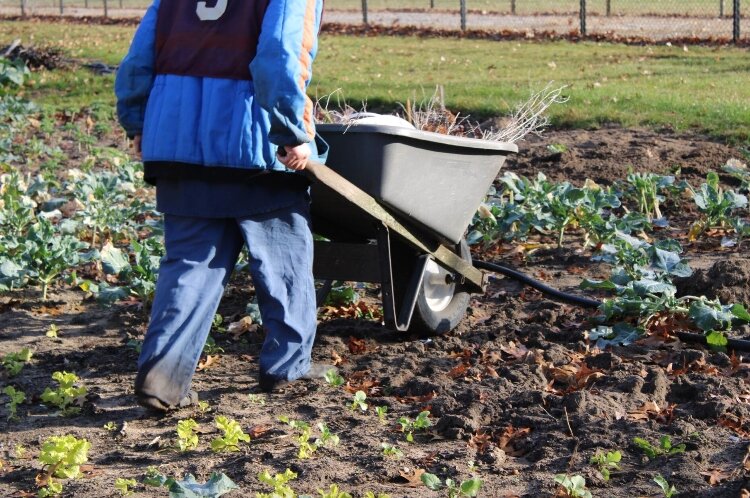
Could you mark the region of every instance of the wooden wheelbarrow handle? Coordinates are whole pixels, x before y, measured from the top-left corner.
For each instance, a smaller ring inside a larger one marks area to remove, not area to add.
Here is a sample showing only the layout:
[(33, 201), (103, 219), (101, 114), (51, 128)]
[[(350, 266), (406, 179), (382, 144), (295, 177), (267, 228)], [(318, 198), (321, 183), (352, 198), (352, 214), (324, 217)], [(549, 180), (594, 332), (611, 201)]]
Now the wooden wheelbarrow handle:
[(446, 267), (458, 273), (470, 283), (475, 285), (482, 292), (485, 285), (485, 277), (483, 273), (444, 245), (440, 244), (430, 247), (396, 219), (373, 197), (325, 165), (312, 161), (308, 161), (305, 170), (306, 174), (312, 181), (316, 181), (333, 190), (350, 202), (358, 207), (396, 233), (411, 245), (423, 252), (430, 254), (433, 258)]

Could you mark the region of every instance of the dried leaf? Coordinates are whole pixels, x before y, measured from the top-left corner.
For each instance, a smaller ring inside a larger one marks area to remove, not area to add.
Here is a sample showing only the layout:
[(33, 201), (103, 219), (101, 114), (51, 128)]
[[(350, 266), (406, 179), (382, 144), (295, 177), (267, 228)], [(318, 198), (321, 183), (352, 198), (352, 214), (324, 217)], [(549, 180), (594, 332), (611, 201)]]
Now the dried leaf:
[(482, 431), (478, 431), (478, 432), (472, 435), (468, 443), (470, 447), (476, 448), (477, 452), (481, 454), (485, 453), (490, 446), (492, 442), (491, 435)]
[(398, 401), (403, 404), (412, 404), (425, 403), (433, 399), (437, 394), (434, 390), (433, 392), (424, 395), (418, 396), (407, 396), (401, 397), (399, 396), (395, 396)]
[(360, 339), (350, 336), (347, 345), (351, 354), (361, 354), (367, 352), (367, 341), (364, 339)]
[(196, 369), (198, 371), (202, 371), (212, 367), (218, 365), (220, 357), (219, 355), (207, 355), (205, 359), (200, 360)]
[(340, 365), (345, 362), (344, 361), (344, 360), (335, 350), (331, 352), (331, 356), (333, 360), (333, 365), (336, 366)]
[(530, 434), (532, 428), (521, 428), (517, 429), (510, 425), (504, 429), (503, 432), (499, 438), (497, 445), (502, 450), (509, 456), (518, 457), (523, 456), (527, 451), (518, 448), (518, 444)]
[(271, 430), (273, 426), (267, 425), (258, 425), (250, 428), (248, 433), (252, 439), (256, 439), (261, 437)]
[(463, 376), (467, 372), (470, 367), (470, 365), (466, 363), (462, 363), (450, 370), (447, 374), (450, 377), (454, 379)]
[(410, 470), (408, 468), (404, 468), (399, 471), (400, 476), (406, 480), (406, 483), (401, 483), (401, 485), (409, 487), (419, 487), (423, 486), (423, 482), (421, 481), (421, 477), (425, 472), (425, 470), (417, 468)]
[(517, 344), (511, 340), (507, 345), (501, 345), (500, 350), (504, 353), (510, 356), (515, 360), (521, 360), (525, 358), (529, 351), (527, 347), (522, 344)]
[(255, 331), (259, 328), (258, 324), (254, 323), (252, 317), (246, 316), (235, 322), (230, 323), (227, 327), (227, 332), (232, 335), (234, 339), (238, 339), (242, 335), (248, 332)]
[(714, 486), (718, 484), (722, 481), (729, 479), (732, 473), (724, 471), (720, 469), (712, 469), (706, 472), (701, 472), (700, 474), (705, 477), (709, 484), (709, 485)]

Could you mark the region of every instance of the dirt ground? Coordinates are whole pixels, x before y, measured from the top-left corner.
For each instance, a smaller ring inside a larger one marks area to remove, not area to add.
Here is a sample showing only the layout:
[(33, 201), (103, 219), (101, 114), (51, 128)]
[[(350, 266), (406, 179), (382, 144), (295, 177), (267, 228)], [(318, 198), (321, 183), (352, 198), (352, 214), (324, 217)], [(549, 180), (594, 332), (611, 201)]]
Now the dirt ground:
[[(41, 442), (50, 435), (72, 434), (92, 442), (84, 478), (66, 482), (63, 496), (87, 498), (118, 496), (112, 485), (117, 477), (141, 479), (148, 466), (156, 466), (164, 475), (180, 477), (192, 472), (202, 483), (212, 471), (223, 471), (242, 488), (225, 496), (252, 496), (263, 489), (256, 476), (262, 470), (298, 472), (293, 488), (309, 495), (333, 483), (359, 497), (367, 490), (388, 493), (391, 497), (446, 496), (409, 483), (417, 469), (461, 480), (477, 475), (484, 482), (479, 496), (554, 496), (554, 474), (581, 474), (595, 497), (662, 496), (652, 477), (661, 473), (683, 496), (734, 497), (750, 486), (747, 477), (750, 430), (750, 366), (739, 357), (676, 342), (647, 342), (603, 352), (593, 350), (584, 337), (590, 312), (554, 302), (515, 282), (493, 277), (485, 295), (476, 295), (465, 320), (450, 334), (425, 340), (384, 330), (376, 321), (323, 318), (313, 356), (320, 361), (337, 362), (348, 384), (337, 388), (323, 383), (293, 384), (283, 394), (258, 395), (256, 361), (262, 337), (258, 329), (239, 336), (212, 332), (223, 352), (211, 367), (196, 373), (193, 386), (212, 409), (210, 413), (187, 407), (163, 417), (153, 417), (135, 403), (132, 390), (137, 354), (127, 343), (143, 336), (147, 315), (136, 306), (101, 307), (73, 289), (55, 288), (50, 302), (41, 302), (37, 289), (0, 295), (0, 350), (3, 354), (29, 346), (35, 355), (19, 376), (9, 379), (0, 374), (0, 382), (22, 389), (33, 400), (21, 406), (20, 421), (0, 420), (0, 496), (30, 496), (40, 465), (36, 459)], [(679, 165), (682, 178), (696, 184), (731, 158), (744, 158), (741, 150), (701, 137), (640, 129), (555, 130), (521, 144), (520, 153), (506, 162), (506, 170), (529, 176), (544, 172), (550, 179), (580, 184), (587, 178), (603, 184), (625, 177), (629, 169), (664, 173)], [(716, 238), (686, 248), (691, 265), (702, 270), (690, 283), (690, 292), (742, 300), (749, 305), (750, 266), (746, 250), (722, 249)], [(602, 276), (608, 271), (572, 246), (564, 251), (542, 249), (522, 259), (514, 246), (505, 245), (478, 256), (518, 267), (552, 285), (572, 291), (583, 276)], [(55, 370), (76, 371), (89, 392), (82, 414), (64, 419), (42, 405), (38, 398)], [(277, 420), (281, 414), (313, 424), (324, 421), (342, 440), (338, 447), (319, 449), (310, 459), (298, 460), (293, 430)], [(218, 434), (212, 419), (219, 413), (236, 419), (254, 438), (236, 453), (218, 454), (209, 451), (210, 440)], [(236, 274), (219, 309), (227, 323), (241, 318), (253, 289), (246, 274)], [(632, 441), (635, 436), (654, 442), (664, 435), (687, 446), (683, 454), (647, 459)], [(176, 421), (193, 417), (200, 425), (200, 447), (182, 454), (174, 449)], [(606, 482), (588, 460), (597, 450), (622, 451), (621, 467)], [(406, 442), (395, 421), (402, 416), (413, 417), (428, 409), (433, 426)], [(371, 407), (365, 412), (349, 410), (353, 391), (365, 390)], [(678, 221), (674, 236), (685, 232), (688, 213), (674, 208), (667, 215)], [(134, 496), (167, 496), (166, 490), (139, 485)], [(400, 459), (384, 456), (381, 443), (396, 444), (404, 453)], [(376, 406), (389, 407), (383, 424), (373, 412)], [(59, 339), (44, 336), (51, 323), (59, 327)], [(561, 143), (568, 150), (554, 155), (546, 147)], [(14, 448), (19, 444), (28, 449), (24, 458), (16, 458)], [(118, 425), (114, 432), (102, 428), (109, 421)]]

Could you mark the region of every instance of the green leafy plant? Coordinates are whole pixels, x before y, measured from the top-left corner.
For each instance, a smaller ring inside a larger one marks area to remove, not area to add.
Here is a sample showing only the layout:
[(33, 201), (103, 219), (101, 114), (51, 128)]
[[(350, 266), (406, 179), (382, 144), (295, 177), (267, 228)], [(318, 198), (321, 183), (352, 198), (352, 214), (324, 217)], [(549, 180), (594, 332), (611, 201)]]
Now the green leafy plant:
[(387, 415), (388, 407), (386, 406), (376, 406), (375, 409), (376, 414), (381, 423), (384, 423)]
[(159, 472), (157, 468), (153, 466), (149, 466), (146, 471), (143, 478), (143, 484), (150, 486), (156, 487), (160, 487), (164, 485), (168, 480), (168, 478)]
[(668, 457), (685, 452), (686, 446), (684, 443), (677, 445), (673, 445), (669, 436), (665, 435), (660, 437), (658, 445), (655, 445), (642, 438), (634, 438), (633, 443), (639, 448), (651, 459), (661, 456), (665, 456)]
[(115, 422), (111, 421), (110, 421), (103, 425), (103, 427), (104, 429), (110, 432), (117, 430), (117, 425)]
[(325, 374), (325, 379), (328, 384), (335, 387), (339, 387), (345, 383), (344, 377), (339, 374), (335, 369), (329, 369)]
[(264, 397), (260, 395), (253, 393), (249, 393), (248, 396), (249, 401), (253, 404), (259, 405), (260, 406), (264, 406), (266, 401)]
[(46, 474), (50, 476), (67, 479), (74, 479), (81, 476), (80, 465), (87, 463), (87, 453), (90, 447), (90, 443), (85, 439), (78, 439), (70, 434), (63, 436), (51, 436), (43, 443), (39, 457), (39, 461), (45, 466)]
[(613, 470), (618, 470), (622, 456), (620, 451), (604, 452), (598, 451), (591, 457), (590, 462), (592, 465), (596, 465), (604, 480), (608, 481), (610, 477), (610, 472)]
[(51, 324), (48, 328), (45, 334), (46, 337), (55, 338), (57, 338), (59, 333), (59, 329), (55, 324)]
[(381, 443), (381, 447), (383, 448), (383, 455), (387, 457), (391, 457), (395, 459), (400, 459), (403, 455), (403, 451), (399, 449), (396, 445), (392, 445), (388, 443)]
[[(24, 60), (20, 57), (13, 60), (10, 60), (4, 57), (0, 57), (0, 87), (7, 87), (14, 86), (18, 87), (22, 86), (31, 75), (30, 71), (26, 65)], [(0, 90), (0, 95), (4, 95), (4, 91)]]
[(340, 442), (340, 439), (338, 435), (334, 434), (324, 422), (319, 422), (317, 426), (320, 432), (320, 437), (315, 440), (315, 445), (319, 447), (327, 447), (338, 446)]
[(47, 485), (39, 489), (37, 494), (38, 498), (46, 498), (52, 496), (56, 496), (61, 494), (63, 490), (63, 486), (62, 483), (55, 481), (50, 477), (47, 482)]
[(164, 483), (169, 488), (170, 498), (200, 498), (204, 497), (217, 498), (239, 487), (227, 476), (223, 473), (219, 473), (213, 472), (206, 483), (202, 484), (198, 483), (192, 474), (187, 474), (183, 480), (169, 479)]
[(134, 493), (130, 488), (137, 486), (137, 481), (134, 479), (117, 478), (114, 485), (115, 489), (119, 492), (121, 496), (125, 496), (130, 495)]
[(368, 409), (368, 405), (365, 401), (367, 397), (366, 396), (365, 392), (361, 391), (357, 391), (353, 396), (352, 401), (349, 408), (353, 411), (359, 409), (364, 412)]
[(199, 439), (196, 432), (199, 426), (195, 420), (191, 419), (187, 419), (178, 421), (177, 426), (178, 447), (181, 452), (189, 451), (198, 447)]
[(203, 414), (205, 414), (211, 411), (211, 408), (208, 402), (202, 400), (198, 402), (198, 407), (199, 411)]
[(297, 478), (297, 474), (289, 469), (287, 468), (283, 474), (278, 473), (272, 476), (268, 470), (264, 470), (258, 474), (258, 480), (262, 483), (272, 488), (271, 493), (256, 493), (256, 498), (296, 498), (297, 494), (288, 483)]
[(339, 488), (337, 484), (331, 484), (327, 491), (320, 489), (316, 490), (320, 494), (320, 498), (352, 498), (352, 495), (350, 493), (342, 491)]
[(11, 386), (6, 386), (3, 391), (9, 398), (9, 402), (5, 404), (5, 405), (8, 410), (8, 420), (18, 420), (17, 411), (17, 406), (24, 402), (26, 398), (24, 391), (17, 390)]
[(8, 353), (3, 356), (2, 361), (3, 366), (9, 377), (13, 377), (19, 374), (26, 362), (29, 362), (33, 355), (33, 352), (28, 348), (23, 348), (20, 352), (12, 353)]
[(423, 473), (420, 478), (425, 486), (429, 489), (435, 491), (439, 490), (445, 487), (446, 493), (449, 498), (470, 497), (476, 497), (483, 483), (480, 478), (474, 478), (458, 483), (452, 479), (446, 479), (444, 485), (441, 481), (440, 478), (433, 474), (427, 473)]
[(661, 475), (657, 474), (653, 479), (656, 484), (660, 487), (665, 498), (671, 498), (677, 494), (678, 492), (674, 486), (669, 484), (667, 480)]
[(691, 188), (694, 200), (703, 217), (692, 225), (688, 237), (691, 242), (708, 229), (715, 226), (724, 226), (731, 225), (732, 211), (747, 207), (748, 203), (747, 197), (730, 190), (725, 190), (719, 187), (719, 176), (714, 172), (709, 172), (705, 183), (697, 190)]
[(234, 420), (223, 416), (217, 416), (215, 419), (216, 427), (223, 431), (223, 436), (214, 439), (211, 443), (211, 451), (220, 452), (226, 451), (233, 452), (239, 451), (239, 441), (250, 442), (250, 436), (242, 431), (240, 424)]
[(53, 372), (52, 379), (58, 383), (57, 389), (46, 388), (41, 396), (42, 401), (47, 404), (57, 407), (64, 416), (74, 415), (80, 412), (80, 408), (84, 403), (87, 390), (84, 386), (77, 387), (74, 385), (80, 381), (77, 375), (64, 371)]
[(401, 417), (396, 421), (401, 427), (401, 431), (406, 434), (406, 440), (409, 442), (413, 442), (413, 432), (419, 430), (425, 430), (432, 425), (429, 418), (430, 412), (428, 411), (421, 411), (413, 421), (407, 417)]
[(569, 498), (592, 498), (591, 492), (587, 490), (584, 477), (577, 475), (569, 476), (565, 474), (557, 474), (554, 479), (555, 483), (559, 485)]

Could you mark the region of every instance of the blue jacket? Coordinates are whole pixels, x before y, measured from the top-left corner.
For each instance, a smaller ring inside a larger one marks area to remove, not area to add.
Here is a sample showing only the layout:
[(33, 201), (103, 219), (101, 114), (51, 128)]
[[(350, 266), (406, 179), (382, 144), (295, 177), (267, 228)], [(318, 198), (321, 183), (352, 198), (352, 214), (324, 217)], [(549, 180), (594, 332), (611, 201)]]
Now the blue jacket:
[[(248, 79), (226, 78), (177, 74), (158, 74), (155, 67), (158, 17), (161, 0), (154, 0), (139, 25), (129, 51), (119, 67), (115, 83), (118, 117), (128, 136), (142, 134), (143, 162), (177, 162), (210, 167), (214, 166), (249, 169), (284, 170), (284, 166), (275, 159), (277, 146), (309, 143), (313, 152), (312, 159), (323, 160), (326, 150), (316, 147), (312, 103), (305, 93), (311, 77), (311, 65), (317, 51), (317, 35), (322, 13), (322, 0), (269, 0), (264, 15), (255, 55), (248, 67)], [(206, 2), (197, 2), (197, 13), (206, 8)], [(216, 5), (227, 5), (227, 0), (217, 0)]]

